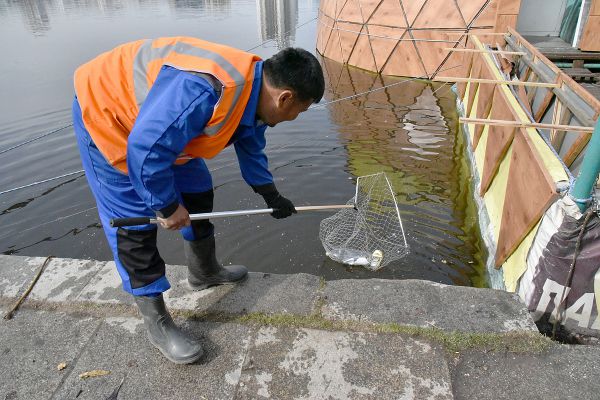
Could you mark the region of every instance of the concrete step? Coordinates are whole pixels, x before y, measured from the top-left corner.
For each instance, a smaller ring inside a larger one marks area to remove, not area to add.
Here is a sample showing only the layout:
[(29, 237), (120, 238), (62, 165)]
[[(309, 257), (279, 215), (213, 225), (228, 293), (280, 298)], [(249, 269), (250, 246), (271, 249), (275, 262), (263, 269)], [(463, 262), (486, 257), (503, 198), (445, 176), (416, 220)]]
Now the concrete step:
[[(199, 292), (190, 291), (187, 286), (186, 268), (182, 266), (168, 266), (167, 275), (173, 287), (164, 294), (170, 309), (201, 315), (207, 314), (240, 315), (256, 313), (271, 314), (288, 314), (305, 317), (320, 313), (324, 319), (332, 321), (349, 321), (380, 324), (395, 324), (427, 328), (436, 328), (443, 331), (501, 333), (517, 331), (537, 332), (534, 322), (516, 295), (497, 290), (443, 285), (428, 281), (414, 280), (397, 281), (380, 279), (323, 281), (319, 277), (306, 274), (281, 275), (277, 274), (251, 273), (246, 281), (237, 285), (215, 287)], [(132, 298), (120, 289), (121, 284), (113, 262), (55, 258), (51, 260), (28, 298), (35, 301), (49, 303), (63, 303), (132, 304)], [(0, 256), (0, 297), (14, 298), (25, 289), (45, 259), (40, 257)]]

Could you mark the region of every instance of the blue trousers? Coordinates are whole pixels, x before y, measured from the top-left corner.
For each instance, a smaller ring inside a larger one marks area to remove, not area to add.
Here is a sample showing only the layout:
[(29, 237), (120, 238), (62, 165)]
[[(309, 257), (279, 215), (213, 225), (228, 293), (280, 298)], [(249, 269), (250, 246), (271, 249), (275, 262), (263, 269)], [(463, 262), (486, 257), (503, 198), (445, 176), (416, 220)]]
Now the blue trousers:
[[(154, 210), (149, 209), (134, 189), (128, 176), (111, 166), (97, 148), (83, 123), (80, 107), (76, 97), (72, 107), (74, 127), (84, 171), (90, 188), (95, 198), (100, 220), (125, 291), (135, 295), (143, 295), (150, 296), (157, 295), (169, 289), (170, 285), (165, 275), (165, 264), (156, 247), (157, 227), (151, 224), (125, 228), (112, 228), (109, 222), (111, 218), (142, 216), (155, 216)], [(203, 159), (195, 159), (183, 165), (173, 165), (177, 193), (182, 204), (192, 213), (211, 212), (213, 207), (213, 189), (211, 175)], [(181, 230), (184, 240), (196, 240), (213, 234), (213, 225), (208, 221), (194, 221), (192, 225)]]

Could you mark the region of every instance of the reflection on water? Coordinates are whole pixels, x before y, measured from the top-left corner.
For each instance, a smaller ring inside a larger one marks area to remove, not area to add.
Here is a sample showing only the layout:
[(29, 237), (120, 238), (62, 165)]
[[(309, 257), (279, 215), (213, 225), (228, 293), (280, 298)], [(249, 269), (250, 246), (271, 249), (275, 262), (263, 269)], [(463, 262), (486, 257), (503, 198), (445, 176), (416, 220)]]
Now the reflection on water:
[[(164, 12), (164, 5), (178, 17), (191, 18), (201, 16), (227, 15), (231, 10), (231, 0), (170, 0), (166, 1), (156, 0), (1, 0), (0, 5), (0, 14), (9, 11), (18, 13), (22, 17), (25, 24), (35, 35), (43, 35), (52, 28), (52, 18), (61, 15), (71, 16), (83, 13), (99, 16), (109, 16), (125, 12), (135, 12), (135, 10), (142, 10), (155, 9), (158, 14)], [(297, 0), (292, 0), (296, 10), (293, 14), (296, 19), (297, 9)]]
[(369, 175), (381, 171), (386, 172), (394, 188), (412, 252), (401, 264), (416, 262), (423, 268), (442, 269), (452, 266), (451, 279), (456, 283), (465, 284), (470, 281), (477, 286), (485, 286), (482, 258), (483, 251), (477, 224), (476, 209), (469, 192), (469, 168), (464, 162), (461, 135), (457, 135), (458, 123), (454, 95), (448, 86), (433, 86), (422, 81), (408, 80), (399, 85), (381, 90), (376, 89), (397, 82), (401, 79), (380, 76), (323, 59), (328, 87), (326, 98), (330, 101), (366, 91), (374, 91), (366, 95), (332, 104), (330, 110), (333, 121), (338, 125), (348, 156), (348, 167), (353, 176)]
[(298, 24), (298, 4), (297, 0), (257, 0), (258, 14), (260, 19), (259, 23), (261, 39), (265, 41), (273, 39), (276, 41), (278, 49), (288, 47), (295, 41), (295, 31), (294, 27)]
[[(356, 177), (382, 171), (386, 172), (394, 187), (410, 248), (409, 255), (375, 272), (359, 268), (347, 268), (328, 259), (319, 240), (319, 224), (328, 214), (308, 213), (281, 220), (260, 216), (215, 220), (219, 256), (224, 263), (245, 264), (253, 271), (276, 273), (305, 272), (330, 279), (351, 278), (430, 279), (442, 283), (485, 286), (476, 212), (470, 200), (468, 167), (463, 155), (462, 135), (456, 135), (457, 121), (453, 94), (446, 88), (413, 81), (302, 113), (297, 120), (269, 129), (267, 153), (279, 190), (298, 205), (343, 204), (354, 196)], [(314, 50), (317, 23), (294, 28), (300, 22), (315, 20), (319, 0), (288, 1), (216, 0), (100, 0), (0, 0), (0, 35), (11, 38), (0, 45), (8, 60), (0, 65), (0, 151), (70, 123), (73, 69), (92, 57), (125, 41), (148, 37), (190, 35), (248, 50), (268, 38), (270, 42), (255, 49), (265, 59), (287, 44)], [(111, 259), (85, 178), (74, 176), (0, 196), (0, 252), (19, 255)], [(1, 155), (0, 191), (82, 169), (71, 126)], [(233, 150), (228, 149), (209, 163), (215, 186), (215, 207), (216, 211), (264, 208), (264, 203), (242, 180)], [(326, 99), (338, 99), (398, 81), (323, 60), (328, 85)], [(168, 264), (181, 264), (185, 262), (178, 233), (159, 231), (159, 249)]]

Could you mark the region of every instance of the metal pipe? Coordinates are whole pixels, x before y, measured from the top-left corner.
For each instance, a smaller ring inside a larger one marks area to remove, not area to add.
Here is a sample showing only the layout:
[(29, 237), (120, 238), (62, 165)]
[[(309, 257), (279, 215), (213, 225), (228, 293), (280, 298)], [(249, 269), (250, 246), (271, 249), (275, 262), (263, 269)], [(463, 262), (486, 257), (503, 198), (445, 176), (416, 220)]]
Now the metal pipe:
[[(276, 209), (271, 208), (267, 209), (257, 209), (230, 211), (217, 212), (194, 214), (190, 214), (190, 220), (204, 220), (214, 218), (220, 218), (252, 215), (267, 214), (274, 212)], [(146, 216), (141, 216), (139, 217), (117, 218), (110, 219), (110, 223), (111, 227), (118, 227), (151, 224), (158, 224), (158, 218)], [(307, 211), (328, 211), (341, 209), (356, 208), (355, 204), (346, 204), (342, 205), (331, 205), (309, 206), (301, 206), (295, 207), (296, 211), (302, 212)]]
[[(560, 68), (570, 68), (574, 65), (572, 62), (554, 62), (555, 65)], [(600, 69), (600, 63), (584, 63), (582, 67), (587, 68)]]
[(579, 174), (572, 189), (569, 194), (571, 198), (578, 206), (583, 213), (591, 203), (591, 194), (600, 172), (600, 118), (596, 124), (580, 169)]

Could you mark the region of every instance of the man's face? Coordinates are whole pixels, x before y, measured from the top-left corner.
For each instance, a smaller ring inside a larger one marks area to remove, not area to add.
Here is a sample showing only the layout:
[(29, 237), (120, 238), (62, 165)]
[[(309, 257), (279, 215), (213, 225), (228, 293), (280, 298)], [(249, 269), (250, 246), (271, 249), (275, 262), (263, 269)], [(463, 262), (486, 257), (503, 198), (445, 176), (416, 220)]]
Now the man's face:
[(265, 108), (260, 116), (261, 118), (268, 126), (273, 127), (279, 123), (282, 122), (295, 120), (301, 112), (306, 111), (312, 103), (312, 100), (302, 101), (297, 98), (292, 91), (285, 89), (279, 91), (272, 96), (272, 102)]

